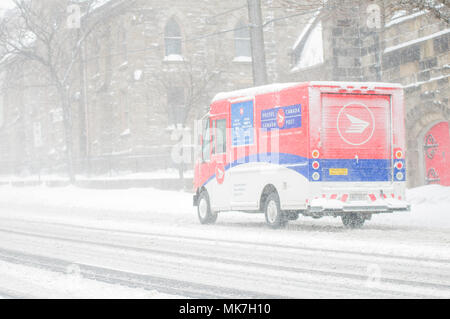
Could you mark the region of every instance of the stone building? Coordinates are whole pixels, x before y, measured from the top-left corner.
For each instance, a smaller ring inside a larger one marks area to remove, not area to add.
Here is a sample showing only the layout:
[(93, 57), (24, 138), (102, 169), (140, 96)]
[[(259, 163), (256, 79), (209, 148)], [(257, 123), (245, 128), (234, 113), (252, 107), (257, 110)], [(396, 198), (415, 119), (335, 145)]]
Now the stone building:
[[(407, 13), (402, 10), (394, 10), (384, 1), (363, 1), (341, 0), (327, 2), (323, 15), (319, 15), (308, 22), (309, 30), (303, 32), (304, 38), (297, 41), (298, 45), (294, 50), (304, 50), (308, 38), (314, 38), (314, 29), (321, 29), (323, 41), (323, 63), (319, 63), (307, 68), (293, 68), (286, 81), (328, 80), (345, 81), (376, 81), (400, 83), (405, 87), (405, 96), (407, 136), (408, 182), (411, 187), (428, 183), (438, 182), (450, 186), (450, 147), (449, 124), (450, 117), (449, 96), (450, 53), (449, 48), (450, 29), (447, 23), (437, 18), (431, 13), (424, 10)], [(380, 16), (379, 22), (373, 21), (371, 16), (374, 4), (379, 8)]]
[(404, 84), (407, 115), (406, 121), (408, 145), (408, 166), (412, 168), (409, 175), (410, 185), (420, 185), (431, 182), (439, 182), (450, 186), (450, 144), (449, 131), (450, 109), (449, 103), (450, 91), (449, 79), (450, 71), (450, 52), (449, 48), (450, 36), (450, 30), (444, 22), (435, 19), (425, 12), (418, 12), (408, 16), (403, 16), (386, 23), (383, 36), (382, 75), (383, 80)]
[[(216, 93), (252, 86), (252, 64), (246, 0), (212, 1), (109, 0), (95, 12), (106, 17), (85, 44), (78, 68), (74, 75), (73, 103), (77, 156), (80, 170), (102, 173), (110, 169), (150, 170), (171, 166), (170, 153), (173, 142), (170, 135), (175, 127), (191, 127), (194, 119), (199, 119), (206, 113), (209, 102)], [(321, 10), (299, 10), (284, 6), (277, 0), (262, 0), (268, 78), (270, 83), (294, 81), (327, 80), (400, 82), (404, 85), (407, 111), (409, 181), (411, 185), (425, 184), (428, 179), (445, 179), (450, 173), (441, 159), (446, 150), (445, 135), (437, 137), (443, 141), (429, 144), (429, 130), (446, 122), (448, 135), (449, 108), (448, 104), (449, 44), (448, 25), (424, 10), (411, 13), (387, 10), (384, 1), (360, 0), (329, 0)], [(0, 130), (1, 161), (15, 162), (15, 172), (25, 170), (27, 162), (53, 163), (51, 167), (58, 167), (58, 161), (63, 161), (64, 143), (59, 137), (58, 118), (60, 111), (49, 87), (43, 89), (41, 77), (22, 76), (22, 90), (3, 84), (3, 124)], [(13, 59), (3, 70), (5, 78), (23, 68), (23, 64)], [(430, 151), (440, 159), (439, 170), (430, 174)], [(14, 122), (15, 111), (21, 114), (32, 108), (38, 110), (27, 114), (28, 122)], [(42, 142), (35, 144), (35, 136), (41, 136)]]

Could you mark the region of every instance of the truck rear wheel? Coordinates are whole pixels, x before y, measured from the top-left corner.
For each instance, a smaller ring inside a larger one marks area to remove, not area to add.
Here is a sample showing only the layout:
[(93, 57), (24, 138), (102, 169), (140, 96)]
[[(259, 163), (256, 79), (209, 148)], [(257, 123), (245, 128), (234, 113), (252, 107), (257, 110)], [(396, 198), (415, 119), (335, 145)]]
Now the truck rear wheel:
[(208, 193), (204, 190), (199, 196), (197, 209), (198, 213), (198, 216), (201, 224), (214, 224), (216, 221), (218, 216), (217, 213), (211, 211), (210, 203)]
[(364, 226), (365, 218), (359, 214), (355, 213), (349, 213), (351, 214), (346, 214), (341, 216), (342, 221), (343, 225), (347, 228), (355, 229), (362, 228), (363, 224)]
[(265, 202), (264, 209), (265, 216), (267, 224), (272, 228), (277, 229), (286, 226), (287, 220), (284, 215), (280, 208), (280, 202), (278, 194), (274, 193), (270, 193), (267, 197)]

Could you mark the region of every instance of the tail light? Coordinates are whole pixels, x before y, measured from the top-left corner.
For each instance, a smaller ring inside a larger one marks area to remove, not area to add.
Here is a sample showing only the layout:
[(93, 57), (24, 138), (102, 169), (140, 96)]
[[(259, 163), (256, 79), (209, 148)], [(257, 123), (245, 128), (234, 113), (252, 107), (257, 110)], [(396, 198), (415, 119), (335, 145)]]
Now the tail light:
[(319, 169), (320, 165), (318, 161), (314, 161), (312, 164), (313, 169), (315, 169), (315, 170)]

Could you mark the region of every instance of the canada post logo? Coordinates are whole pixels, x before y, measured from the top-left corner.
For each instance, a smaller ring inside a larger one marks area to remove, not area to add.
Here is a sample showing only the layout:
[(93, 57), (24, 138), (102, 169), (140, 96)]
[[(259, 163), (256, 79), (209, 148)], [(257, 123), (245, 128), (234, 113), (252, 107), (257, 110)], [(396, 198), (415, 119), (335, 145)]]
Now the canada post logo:
[(340, 111), (337, 118), (337, 129), (340, 136), (347, 144), (357, 146), (365, 144), (371, 140), (374, 134), (375, 128), (375, 119), (373, 113), (366, 105), (354, 103), (353, 104), (349, 104), (343, 107)]
[(269, 130), (276, 129), (280, 129), (280, 130), (296, 128), (301, 127), (302, 122), (301, 117), (301, 105), (294, 105), (292, 106), (282, 107), (266, 110), (261, 110), (261, 128)]
[(277, 124), (280, 129), (284, 127), (286, 122), (286, 118), (285, 113), (283, 109), (279, 109), (277, 113)]
[(217, 179), (218, 184), (223, 184), (225, 177), (225, 168), (223, 164), (222, 163), (218, 163), (216, 166), (215, 171), (216, 181)]

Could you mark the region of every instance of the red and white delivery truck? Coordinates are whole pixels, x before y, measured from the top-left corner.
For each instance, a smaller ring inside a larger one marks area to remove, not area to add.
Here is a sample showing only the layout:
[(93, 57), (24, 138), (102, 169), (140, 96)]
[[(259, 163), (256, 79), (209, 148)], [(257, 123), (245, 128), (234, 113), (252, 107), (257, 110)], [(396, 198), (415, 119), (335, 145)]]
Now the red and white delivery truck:
[(318, 218), (325, 216), (341, 217), (344, 225), (353, 228), (360, 227), (374, 214), (409, 210), (410, 206), (405, 200), (405, 112), (403, 91), (401, 85), (385, 83), (344, 82), (308, 82), (302, 83), (277, 84), (218, 94), (211, 104), (210, 111), (203, 119), (203, 128), (195, 168), (194, 185), (195, 189), (194, 202), (201, 223), (207, 224), (216, 222), (218, 213), (227, 211), (264, 212), (267, 223), (274, 228), (280, 227), (302, 215)]

